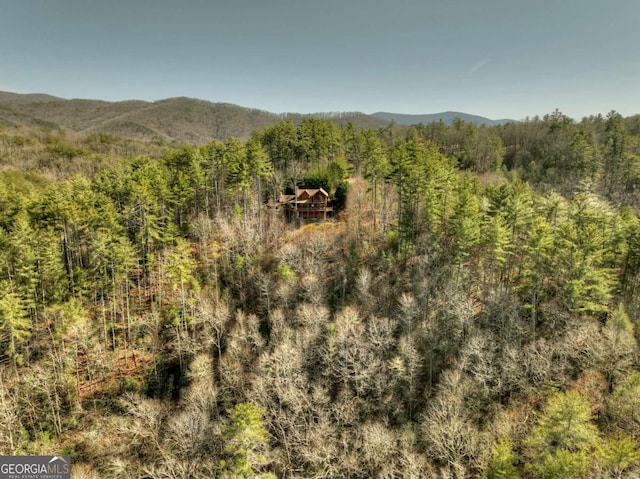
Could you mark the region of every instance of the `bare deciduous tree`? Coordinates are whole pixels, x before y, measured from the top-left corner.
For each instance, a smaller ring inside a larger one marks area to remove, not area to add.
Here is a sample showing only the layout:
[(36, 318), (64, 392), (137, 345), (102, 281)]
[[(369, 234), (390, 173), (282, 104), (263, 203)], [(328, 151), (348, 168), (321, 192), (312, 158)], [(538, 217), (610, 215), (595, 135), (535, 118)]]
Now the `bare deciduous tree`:
[(452, 477), (460, 479), (471, 475), (471, 471), (478, 466), (477, 462), (482, 445), (482, 441), (479, 431), (469, 418), (467, 408), (464, 401), (466, 385), (462, 374), (459, 370), (443, 372), (439, 391), (430, 403), (428, 409), (421, 426), (422, 433), (426, 443), (428, 453), (444, 467)]

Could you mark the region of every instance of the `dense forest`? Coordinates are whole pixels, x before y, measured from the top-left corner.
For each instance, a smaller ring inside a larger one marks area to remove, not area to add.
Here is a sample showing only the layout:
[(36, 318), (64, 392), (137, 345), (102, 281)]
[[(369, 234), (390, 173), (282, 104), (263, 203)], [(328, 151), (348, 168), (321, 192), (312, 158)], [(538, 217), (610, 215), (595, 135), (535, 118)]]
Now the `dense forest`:
[[(369, 130), (313, 118), (283, 122), (253, 132), (245, 142), (234, 138), (195, 145), (125, 139), (102, 133), (84, 135), (36, 126), (0, 126), (0, 454), (70, 454), (75, 478), (523, 478), (619, 478), (640, 476), (640, 358), (637, 339), (640, 305), (640, 116), (627, 118), (613, 112), (576, 121), (556, 111), (546, 116), (484, 128), (461, 121)], [(303, 225), (288, 222), (272, 205), (279, 195), (299, 187), (322, 187), (333, 197), (335, 216), (326, 222)]]

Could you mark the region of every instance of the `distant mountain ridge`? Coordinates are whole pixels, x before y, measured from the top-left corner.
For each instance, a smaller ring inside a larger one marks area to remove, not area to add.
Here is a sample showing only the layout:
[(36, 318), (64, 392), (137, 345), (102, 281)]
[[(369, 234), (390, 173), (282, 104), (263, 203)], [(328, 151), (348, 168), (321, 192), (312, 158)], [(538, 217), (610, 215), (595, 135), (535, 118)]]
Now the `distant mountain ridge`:
[(215, 139), (225, 140), (231, 136), (246, 140), (253, 131), (274, 125), (289, 118), (298, 123), (307, 117), (330, 119), (338, 123), (352, 122), (356, 127), (377, 129), (386, 127), (389, 122), (358, 112), (301, 114), (295, 113), (278, 114), (227, 103), (215, 103), (204, 100), (182, 97), (171, 98), (150, 102), (138, 100), (111, 102), (99, 100), (65, 99), (43, 94), (22, 94), (0, 91), (0, 125), (28, 125), (63, 129), (85, 134), (105, 133), (128, 138), (185, 142), (196, 144), (203, 144)]
[(484, 117), (461, 112), (449, 111), (431, 114), (402, 114), (386, 112), (376, 112), (371, 115), (375, 117), (387, 121), (393, 121), (402, 125), (415, 125), (420, 123), (425, 124), (442, 121), (448, 125), (450, 125), (458, 118), (466, 122), (480, 125), (493, 126), (513, 122), (515, 120), (505, 119), (494, 120)]
[(66, 99), (44, 94), (23, 94), (0, 91), (0, 125), (26, 125), (68, 130), (82, 134), (105, 133), (127, 138), (185, 142), (195, 144), (204, 144), (214, 139), (225, 140), (231, 136), (246, 140), (253, 131), (274, 125), (283, 120), (290, 119), (297, 123), (308, 117), (327, 119), (343, 124), (350, 122), (359, 128), (379, 129), (387, 127), (392, 120), (401, 125), (437, 121), (441, 118), (449, 124), (456, 117), (476, 123), (497, 124), (490, 119), (451, 111), (449, 117), (444, 114), (426, 115), (404, 115), (389, 113), (378, 113), (371, 115), (358, 112), (342, 112), (306, 114), (292, 113), (278, 114), (227, 103), (215, 103), (204, 100), (182, 97), (171, 98), (150, 102), (139, 100), (130, 100), (113, 102), (85, 99)]

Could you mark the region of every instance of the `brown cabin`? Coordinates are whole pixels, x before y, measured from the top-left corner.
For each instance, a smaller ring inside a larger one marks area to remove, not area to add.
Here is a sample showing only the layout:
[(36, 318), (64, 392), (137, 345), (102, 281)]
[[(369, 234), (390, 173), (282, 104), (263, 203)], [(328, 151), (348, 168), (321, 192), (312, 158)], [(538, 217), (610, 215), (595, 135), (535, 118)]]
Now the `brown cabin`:
[(317, 221), (326, 220), (327, 216), (333, 212), (333, 208), (327, 205), (330, 203), (329, 194), (322, 188), (317, 189), (296, 189), (295, 195), (281, 195), (278, 203), (280, 207), (284, 208), (288, 216), (301, 222)]

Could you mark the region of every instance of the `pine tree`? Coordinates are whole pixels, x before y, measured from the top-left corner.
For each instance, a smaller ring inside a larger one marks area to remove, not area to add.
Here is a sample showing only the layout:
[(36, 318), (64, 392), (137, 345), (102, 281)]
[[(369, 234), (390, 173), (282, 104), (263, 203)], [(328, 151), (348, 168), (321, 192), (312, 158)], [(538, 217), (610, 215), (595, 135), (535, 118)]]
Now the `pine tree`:
[[(364, 144), (363, 148), (364, 166), (364, 176), (372, 185), (372, 208), (373, 214), (374, 230), (377, 230), (378, 214), (378, 209), (377, 205), (379, 193), (378, 190), (379, 185), (385, 183), (391, 171), (387, 153), (384, 148), (378, 137), (371, 133), (368, 134), (364, 133)], [(382, 195), (383, 201), (386, 201), (386, 191), (382, 190)], [(383, 232), (386, 224), (383, 220)], [(383, 215), (386, 208), (383, 205)]]
[(596, 449), (599, 439), (599, 431), (592, 422), (591, 409), (588, 400), (575, 391), (571, 391), (564, 393), (558, 393), (550, 397), (525, 443), (530, 459), (530, 469), (537, 477), (552, 479), (567, 479), (580, 476), (588, 470), (590, 458), (589, 454)]
[(10, 240), (13, 286), (16, 293), (20, 295), (24, 307), (29, 311), (32, 318), (37, 314), (38, 296), (37, 248), (35, 243), (36, 237), (36, 233), (29, 223), (28, 215), (24, 211), (20, 211), (14, 218)]
[(6, 282), (0, 282), (0, 354), (14, 361), (14, 364), (19, 365), (26, 359), (23, 354), (25, 345), (27, 341), (31, 336), (31, 331), (32, 323), (30, 319), (26, 308), (22, 299), (14, 290), (11, 284)]
[(558, 231), (557, 241), (559, 266), (565, 286), (564, 291), (570, 310), (577, 312), (606, 312), (614, 284), (613, 271), (606, 262), (607, 256), (609, 229), (612, 217), (607, 205), (594, 195), (589, 193), (579, 193), (571, 203), (567, 221), (563, 222)]
[(268, 440), (268, 435), (263, 423), (264, 409), (251, 403), (243, 403), (235, 406), (229, 413), (229, 423), (222, 434), (225, 443), (224, 450), (227, 457), (221, 464), (221, 477), (232, 479), (247, 479), (252, 478), (275, 479), (274, 474), (259, 472), (268, 462), (264, 454)]
[(479, 205), (477, 198), (472, 192), (468, 185), (463, 185), (458, 195), (457, 203), (454, 207), (452, 216), (450, 222), (450, 228), (453, 244), (453, 254), (459, 261), (470, 255), (473, 247), (479, 243), (480, 239), (480, 229), (481, 221)]
[(486, 471), (487, 479), (519, 479), (520, 476), (514, 464), (515, 464), (517, 457), (513, 452), (512, 443), (508, 437), (502, 437), (491, 449), (491, 454)]

